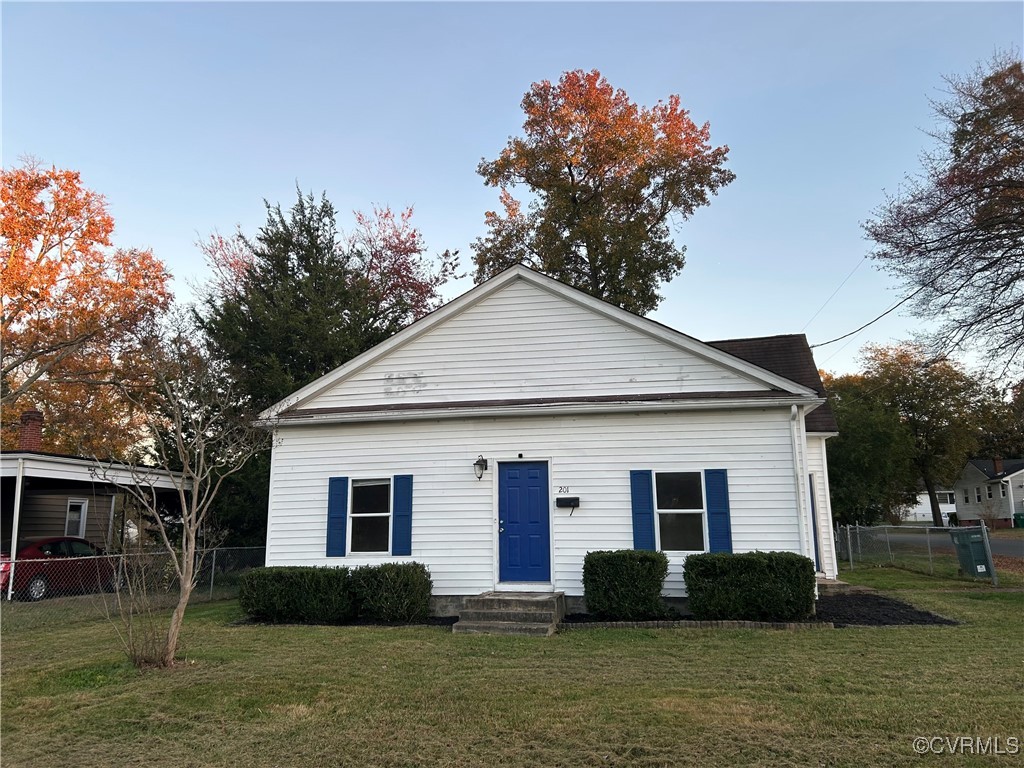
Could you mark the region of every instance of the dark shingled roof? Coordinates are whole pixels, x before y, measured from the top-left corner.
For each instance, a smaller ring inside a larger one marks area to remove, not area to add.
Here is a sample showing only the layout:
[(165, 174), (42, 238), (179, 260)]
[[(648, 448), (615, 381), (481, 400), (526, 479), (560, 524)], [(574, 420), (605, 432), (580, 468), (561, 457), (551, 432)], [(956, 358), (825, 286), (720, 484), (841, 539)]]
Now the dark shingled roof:
[[(774, 336), (714, 341), (706, 342), (708, 345), (814, 390), (823, 397), (827, 396), (811, 351), (804, 334), (790, 334)], [(839, 431), (830, 403), (826, 402), (806, 416), (806, 431), (834, 433)]]
[(1024, 468), (1024, 459), (1002, 459), (1002, 472), (996, 473), (993, 460), (971, 459), (970, 463), (985, 474), (988, 478), (993, 480), (1002, 478), (1019, 471)]

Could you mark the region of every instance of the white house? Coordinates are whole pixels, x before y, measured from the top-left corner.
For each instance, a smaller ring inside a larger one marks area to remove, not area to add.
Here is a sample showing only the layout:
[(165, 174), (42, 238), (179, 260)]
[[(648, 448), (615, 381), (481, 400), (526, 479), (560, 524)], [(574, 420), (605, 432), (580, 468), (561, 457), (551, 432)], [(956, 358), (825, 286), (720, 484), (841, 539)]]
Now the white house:
[(785, 550), (814, 558), (822, 575), (835, 578), (825, 443), (837, 431), (803, 335), (704, 343), (651, 320), (639, 317), (519, 265), (480, 285), (261, 414), (261, 424), (274, 429), (266, 565), (357, 565), (416, 560), (429, 566), (436, 596), (469, 596), (492, 590), (582, 593), (582, 562), (587, 551), (627, 548), (662, 549), (670, 556), (666, 596), (684, 595), (682, 571), (687, 554), (706, 551)]
[[(908, 510), (905, 520), (915, 522), (923, 522), (932, 523), (933, 519), (929, 496), (926, 492), (919, 492), (916, 498), (916, 504)], [(956, 512), (955, 495), (953, 491), (945, 488), (940, 488), (936, 493), (943, 524), (947, 524), (949, 514)]]
[(991, 460), (973, 459), (966, 464), (954, 486), (957, 517), (962, 523), (974, 524), (983, 518), (990, 527), (1011, 527), (1013, 513), (1024, 513), (1024, 459), (995, 459)]

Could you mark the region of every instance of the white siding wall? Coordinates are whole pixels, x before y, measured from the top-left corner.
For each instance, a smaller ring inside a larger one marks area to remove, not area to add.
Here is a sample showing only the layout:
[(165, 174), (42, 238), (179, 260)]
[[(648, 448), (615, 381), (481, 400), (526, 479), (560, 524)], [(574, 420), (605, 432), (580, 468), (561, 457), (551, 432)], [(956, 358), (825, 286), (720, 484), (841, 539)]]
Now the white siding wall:
[[(788, 408), (735, 411), (718, 411), (395, 422), (366, 424), (281, 427), (273, 451), (267, 557), (267, 565), (361, 565), (391, 558), (369, 556), (329, 558), (325, 555), (328, 477), (370, 478), (404, 474), (414, 475), (411, 558), (429, 565), (437, 595), (471, 595), (494, 587), (496, 578), (496, 461), (549, 459), (551, 488), (565, 487), (582, 502), (570, 518), (568, 509), (551, 508), (554, 589), (580, 596), (583, 557), (589, 550), (633, 547), (629, 477), (630, 469), (675, 470), (728, 469), (734, 550), (799, 550)], [(666, 592), (682, 595), (682, 563), (672, 561)], [(480, 453), (492, 462), (482, 480), (477, 481), (471, 464)]]
[[(909, 521), (920, 522), (927, 522), (930, 524), (933, 520), (929, 497), (926, 492), (918, 493), (916, 505), (909, 510), (906, 518)], [(940, 500), (940, 512), (947, 516), (948, 514), (956, 512), (956, 503), (944, 503)], [(944, 494), (953, 494), (951, 490), (943, 489), (939, 491), (940, 497)]]
[(406, 402), (411, 403), (637, 393), (764, 390), (768, 388), (703, 359), (668, 345), (525, 282), (516, 281), (472, 307), (441, 324), (301, 406), (315, 408)]
[(827, 473), (826, 438), (809, 433), (807, 437), (808, 470), (814, 477), (815, 498), (814, 502), (817, 515), (816, 523), (818, 527), (821, 569), (827, 578), (837, 578), (837, 567), (833, 534), (833, 524)]

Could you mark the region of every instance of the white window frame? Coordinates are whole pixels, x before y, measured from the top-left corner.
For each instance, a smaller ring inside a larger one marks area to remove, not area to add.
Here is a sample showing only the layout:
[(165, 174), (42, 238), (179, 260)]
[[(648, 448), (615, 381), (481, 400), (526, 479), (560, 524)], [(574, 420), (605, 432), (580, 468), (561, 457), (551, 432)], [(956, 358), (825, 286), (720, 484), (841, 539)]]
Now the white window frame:
[(992, 499), (994, 497), (994, 493), (992, 484), (989, 484), (986, 486), (987, 490), (987, 497), (988, 499)]
[(1005, 499), (1007, 494), (1006, 489), (1006, 484), (1001, 482), (999, 483), (1000, 489), (1000, 497)]
[(964, 491), (964, 503), (966, 504), (970, 504), (970, 489), (967, 487), (965, 487), (963, 493)]
[[(88, 506), (88, 499), (82, 498), (68, 498), (66, 507), (64, 535), (80, 538), (84, 538), (85, 536)], [(70, 522), (70, 511), (73, 504), (81, 504), (81, 512), (79, 524), (79, 528), (77, 532), (68, 532), (68, 525)]]
[[(346, 550), (350, 555), (367, 556), (390, 556), (391, 552), (393, 529), (393, 510), (394, 480), (393, 476), (380, 477), (356, 478), (350, 480), (348, 504), (348, 522), (346, 534)], [(353, 550), (352, 541), (356, 518), (387, 517), (388, 521), (387, 550), (359, 551)], [(355, 490), (357, 486), (363, 487), (371, 485), (386, 484), (388, 485), (388, 512), (384, 513), (354, 514), (354, 502)]]
[[(655, 537), (657, 550), (674, 555), (685, 555), (709, 552), (709, 536), (706, 491), (706, 478), (703, 470), (685, 469), (671, 469), (653, 471), (652, 486), (653, 505), (655, 514)], [(700, 476), (702, 509), (672, 509), (661, 510), (658, 505), (657, 478), (661, 474), (696, 474)], [(660, 520), (662, 514), (700, 514), (702, 522), (704, 549), (700, 550), (671, 550), (663, 549), (661, 545)]]
[(981, 487), (975, 487), (975, 494), (977, 503), (981, 503), (982, 499), (982, 491)]

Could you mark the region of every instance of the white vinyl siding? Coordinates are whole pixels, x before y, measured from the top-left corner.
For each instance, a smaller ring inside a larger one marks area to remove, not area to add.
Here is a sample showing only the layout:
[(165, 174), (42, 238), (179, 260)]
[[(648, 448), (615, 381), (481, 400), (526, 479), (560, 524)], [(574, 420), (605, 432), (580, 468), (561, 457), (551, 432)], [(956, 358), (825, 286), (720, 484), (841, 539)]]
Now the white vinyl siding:
[[(325, 557), (328, 477), (340, 475), (367, 478), (413, 474), (412, 557), (430, 568), (436, 595), (473, 595), (494, 587), (496, 570), (496, 469), (498, 461), (548, 460), (551, 488), (581, 498), (575, 513), (551, 505), (554, 589), (581, 596), (583, 556), (590, 550), (633, 547), (629, 470), (676, 471), (691, 467), (727, 468), (734, 551), (767, 550), (801, 551), (798, 531), (788, 408), (763, 409), (464, 419), (282, 427), (277, 430), (272, 464), (267, 565), (357, 565), (396, 559), (372, 555), (350, 555), (342, 560)], [(671, 557), (666, 593), (683, 595), (682, 557)], [(489, 468), (478, 481), (472, 467), (479, 454), (489, 459)], [(830, 524), (824, 524), (823, 544), (830, 541)], [(819, 503), (819, 515), (829, 507)]]
[(838, 574), (832, 528), (833, 522), (828, 482), (826, 438), (810, 432), (807, 436), (807, 464), (809, 474), (814, 475), (814, 506), (816, 513), (820, 559), (819, 567), (827, 578), (836, 578)]
[(408, 403), (476, 401), (520, 398), (727, 391), (765, 391), (767, 387), (710, 361), (625, 326), (524, 281), (515, 281), (476, 305), (452, 317), (301, 406), (311, 408)]

